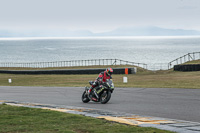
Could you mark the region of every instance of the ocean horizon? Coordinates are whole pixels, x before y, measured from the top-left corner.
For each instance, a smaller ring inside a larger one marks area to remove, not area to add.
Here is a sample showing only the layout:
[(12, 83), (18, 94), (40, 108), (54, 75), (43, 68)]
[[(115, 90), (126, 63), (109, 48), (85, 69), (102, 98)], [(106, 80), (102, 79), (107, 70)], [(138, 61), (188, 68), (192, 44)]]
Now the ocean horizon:
[(47, 37), (38, 37), (40, 36), (36, 37), (0, 37), (0, 40), (24, 40), (39, 39), (118, 39), (116, 38), (123, 39), (132, 39), (130, 38), (137, 39), (149, 39), (153, 38), (151, 39), (162, 38), (200, 38), (200, 35), (186, 35), (184, 36), (87, 36), (79, 37), (73, 36), (75, 37), (53, 37), (55, 36)]
[(7, 62), (19, 63), (38, 62), (64, 61), (77, 60), (103, 59), (119, 59), (128, 61), (133, 62), (144, 63), (148, 65), (162, 64), (166, 64), (175, 59), (188, 53), (196, 52), (200, 52), (200, 36), (133, 36), (121, 37), (34, 37), (12, 38), (0, 38), (0, 63)]

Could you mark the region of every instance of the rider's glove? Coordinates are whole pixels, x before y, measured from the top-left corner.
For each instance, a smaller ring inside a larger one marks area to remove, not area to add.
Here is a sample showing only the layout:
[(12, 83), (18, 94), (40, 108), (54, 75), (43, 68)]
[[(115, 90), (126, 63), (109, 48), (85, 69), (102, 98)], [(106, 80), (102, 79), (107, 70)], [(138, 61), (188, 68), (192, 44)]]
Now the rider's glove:
[(99, 79), (98, 82), (100, 84), (104, 83), (103, 82), (102, 79)]

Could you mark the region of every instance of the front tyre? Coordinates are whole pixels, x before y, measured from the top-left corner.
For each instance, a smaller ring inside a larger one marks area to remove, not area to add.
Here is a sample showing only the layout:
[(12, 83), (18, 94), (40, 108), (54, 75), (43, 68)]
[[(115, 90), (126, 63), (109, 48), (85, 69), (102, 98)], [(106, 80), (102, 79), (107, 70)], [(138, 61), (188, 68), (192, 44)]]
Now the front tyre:
[(100, 98), (100, 102), (103, 104), (105, 104), (110, 100), (111, 96), (111, 92), (108, 90), (106, 91), (105, 91), (101, 94)]
[(90, 100), (88, 97), (88, 95), (85, 90), (82, 95), (82, 100), (84, 103), (88, 103)]

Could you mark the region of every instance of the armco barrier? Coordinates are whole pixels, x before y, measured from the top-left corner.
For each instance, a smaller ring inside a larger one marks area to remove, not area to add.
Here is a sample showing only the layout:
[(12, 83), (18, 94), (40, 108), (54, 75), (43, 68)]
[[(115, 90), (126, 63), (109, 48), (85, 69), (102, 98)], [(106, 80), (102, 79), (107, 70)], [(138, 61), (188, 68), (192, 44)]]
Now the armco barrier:
[[(13, 74), (67, 74), (65, 75), (70, 74), (98, 74), (103, 71), (105, 71), (105, 69), (63, 69), (61, 70), (0, 70), (0, 73)], [(125, 74), (125, 68), (114, 68), (113, 70), (113, 74)], [(128, 68), (128, 74), (135, 74), (136, 72), (136, 68)]]
[(174, 67), (174, 71), (200, 71), (200, 64), (190, 64), (186, 65), (175, 65)]

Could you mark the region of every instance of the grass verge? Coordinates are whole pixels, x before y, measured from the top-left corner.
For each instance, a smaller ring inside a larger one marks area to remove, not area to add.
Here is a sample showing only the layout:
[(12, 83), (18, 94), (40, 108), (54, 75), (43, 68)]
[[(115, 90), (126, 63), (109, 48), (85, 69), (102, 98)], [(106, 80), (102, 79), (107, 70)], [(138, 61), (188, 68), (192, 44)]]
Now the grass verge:
[(188, 64), (200, 64), (200, 60), (192, 60), (194, 61), (189, 61), (183, 64), (183, 65)]
[(59, 112), (40, 109), (31, 108), (23, 107), (18, 107), (10, 106), (5, 104), (1, 104), (3, 105), (0, 105), (0, 133), (14, 133), (18, 132), (37, 133), (56, 133), (54, 132), (70, 133), (123, 133), (135, 132), (140, 133), (172, 133), (169, 131), (165, 131), (153, 128), (144, 128), (140, 127), (121, 124), (108, 121), (102, 119), (98, 119), (84, 116)]
[[(117, 75), (113, 74), (113, 80), (115, 84), (115, 87), (128, 87), (149, 88), (194, 88), (199, 89), (200, 87), (200, 71), (190, 72), (180, 72), (171, 70), (159, 71), (154, 71), (156, 72), (146, 70), (138, 67), (137, 72), (137, 74), (121, 75)], [(88, 86), (88, 81), (96, 79), (97, 75), (99, 74), (89, 75), (24, 75), (4, 74), (0, 74), (0, 86), (58, 86), (67, 87), (65, 86), (72, 87), (81, 87)], [(53, 68), (0, 68), (0, 70), (4, 69), (5, 70), (47, 70), (52, 69), (50, 70), (57, 69), (78, 69), (99, 68), (107, 68), (105, 67), (120, 68), (132, 67), (134, 66), (126, 65), (114, 65), (110, 66), (87, 66), (75, 67)], [(128, 83), (124, 84), (123, 82), (123, 78), (124, 76), (128, 77)], [(192, 61), (192, 63), (199, 63), (199, 60), (195, 60), (197, 61)], [(12, 83), (8, 83), (8, 79), (12, 79)]]
[[(164, 71), (150, 72), (146, 71), (148, 72), (140, 72), (136, 74), (124, 75), (117, 75), (113, 74), (113, 80), (115, 84), (115, 87), (129, 87), (148, 88), (194, 88), (199, 89), (200, 87), (200, 71), (192, 72), (184, 72)], [(93, 80), (98, 76), (98, 74), (90, 75), (24, 75), (4, 74), (0, 74), (0, 86), (44, 86), (73, 87), (80, 87), (89, 86), (88, 81)], [(124, 76), (128, 77), (128, 83), (123, 83), (123, 78)], [(8, 79), (12, 79), (12, 83), (8, 83)]]

